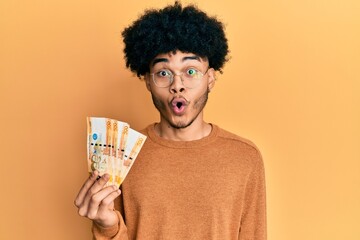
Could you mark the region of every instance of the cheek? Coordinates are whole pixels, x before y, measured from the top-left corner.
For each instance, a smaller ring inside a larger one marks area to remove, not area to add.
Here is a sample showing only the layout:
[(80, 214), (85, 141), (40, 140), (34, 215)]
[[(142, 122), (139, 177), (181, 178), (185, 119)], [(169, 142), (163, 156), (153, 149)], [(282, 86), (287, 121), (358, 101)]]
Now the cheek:
[(160, 110), (165, 110), (165, 105), (163, 101), (162, 101), (158, 98), (152, 93), (152, 95), (151, 93), (153, 103), (156, 108)]
[(194, 101), (194, 108), (197, 109), (201, 109), (206, 105), (208, 98), (209, 90), (210, 92), (209, 87), (201, 96)]

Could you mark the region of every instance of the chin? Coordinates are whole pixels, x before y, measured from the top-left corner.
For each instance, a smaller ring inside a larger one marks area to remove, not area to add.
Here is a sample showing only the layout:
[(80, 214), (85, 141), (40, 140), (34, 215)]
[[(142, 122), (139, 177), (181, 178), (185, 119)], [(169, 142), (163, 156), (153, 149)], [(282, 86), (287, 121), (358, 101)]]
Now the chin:
[(176, 129), (183, 129), (191, 125), (191, 123), (187, 124), (189, 123), (185, 123), (182, 122), (178, 123), (170, 123), (170, 126)]
[(183, 129), (188, 127), (194, 122), (195, 118), (189, 121), (179, 120), (168, 121), (169, 125), (172, 127), (176, 129)]

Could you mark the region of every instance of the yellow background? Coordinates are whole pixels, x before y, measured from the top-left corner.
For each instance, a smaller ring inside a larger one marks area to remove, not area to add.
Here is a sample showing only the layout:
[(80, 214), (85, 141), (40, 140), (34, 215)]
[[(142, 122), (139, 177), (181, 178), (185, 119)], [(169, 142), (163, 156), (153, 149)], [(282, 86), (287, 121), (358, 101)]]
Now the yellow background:
[[(211, 15), (217, 15), (225, 24), (231, 52), (231, 57), (211, 94), (205, 114), (206, 119), (255, 142), (262, 151), (266, 167), (269, 240), (360, 240), (360, 40), (360, 1), (356, 0), (285, 0), (223, 1), (197, 0), (197, 4)], [(143, 82), (139, 80), (125, 68), (122, 51), (121, 30), (139, 16), (145, 8), (163, 6), (171, 1), (150, 0), (136, 1), (104, 0), (22, 1), (3, 0), (0, 4), (0, 137), (1, 154), (0, 239), (90, 239), (90, 221), (79, 217), (73, 203), (76, 193), (87, 176), (86, 155), (86, 116), (105, 116), (129, 122), (134, 129), (140, 129), (159, 118)]]

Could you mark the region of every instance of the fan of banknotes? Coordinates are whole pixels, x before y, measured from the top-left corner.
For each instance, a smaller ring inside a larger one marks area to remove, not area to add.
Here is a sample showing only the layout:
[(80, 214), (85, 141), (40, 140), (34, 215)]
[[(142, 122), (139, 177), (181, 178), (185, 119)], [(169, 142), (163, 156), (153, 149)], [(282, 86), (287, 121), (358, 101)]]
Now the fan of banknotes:
[(110, 174), (110, 178), (107, 185), (115, 185), (119, 187), (127, 175), (146, 139), (146, 136), (130, 128), (128, 123), (123, 122), (108, 118), (88, 117), (87, 120), (88, 138), (87, 142), (88, 170), (90, 173), (96, 170), (99, 172), (100, 176), (106, 173)]

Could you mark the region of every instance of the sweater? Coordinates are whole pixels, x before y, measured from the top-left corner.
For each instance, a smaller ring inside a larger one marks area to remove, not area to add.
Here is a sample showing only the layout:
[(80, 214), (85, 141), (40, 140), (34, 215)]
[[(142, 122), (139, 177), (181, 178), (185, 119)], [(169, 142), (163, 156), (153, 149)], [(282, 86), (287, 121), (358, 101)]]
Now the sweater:
[(129, 173), (122, 185), (122, 194), (114, 201), (120, 221), (118, 225), (107, 228), (102, 228), (94, 223), (92, 229), (94, 239), (141, 240), (248, 240), (266, 240), (266, 210), (264, 166), (260, 152), (254, 144), (247, 140), (224, 130), (213, 124), (211, 134), (199, 140), (189, 141), (174, 141), (163, 139), (155, 133), (154, 123), (142, 131), (148, 137)]

